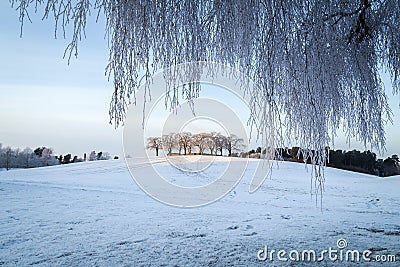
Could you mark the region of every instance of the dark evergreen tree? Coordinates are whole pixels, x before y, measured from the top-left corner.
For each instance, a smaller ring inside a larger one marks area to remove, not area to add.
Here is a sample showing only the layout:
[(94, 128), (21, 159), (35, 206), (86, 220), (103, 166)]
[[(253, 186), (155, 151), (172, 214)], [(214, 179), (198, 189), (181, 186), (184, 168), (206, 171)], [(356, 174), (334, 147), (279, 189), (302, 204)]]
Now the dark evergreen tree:
[(45, 147), (39, 147), (35, 149), (34, 152), (38, 157), (42, 157), (43, 150), (47, 148)]
[(67, 164), (71, 163), (71, 159), (72, 155), (70, 154), (66, 154), (68, 155), (65, 155), (63, 160), (63, 164)]

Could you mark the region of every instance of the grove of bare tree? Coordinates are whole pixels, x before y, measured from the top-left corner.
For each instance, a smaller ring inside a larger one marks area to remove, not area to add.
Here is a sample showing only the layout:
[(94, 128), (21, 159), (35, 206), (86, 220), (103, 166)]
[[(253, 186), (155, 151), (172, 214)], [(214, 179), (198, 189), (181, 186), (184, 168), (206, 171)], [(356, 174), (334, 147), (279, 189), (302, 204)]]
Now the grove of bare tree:
[(151, 137), (147, 138), (147, 142), (146, 149), (155, 150), (157, 156), (159, 156), (159, 150), (163, 149), (167, 151), (167, 155), (172, 155), (173, 151), (177, 151), (177, 154), (182, 155), (180, 154), (187, 155), (193, 153), (193, 149), (198, 149), (196, 153), (202, 155), (206, 154), (211, 155), (223, 155), (223, 150), (227, 150), (228, 156), (232, 156), (232, 151), (240, 152), (244, 147), (244, 140), (233, 134), (229, 136), (225, 136), (219, 133), (214, 132), (210, 133), (201, 133), (193, 134), (189, 132), (184, 132), (180, 133), (172, 133), (164, 135), (162, 138), (158, 137)]

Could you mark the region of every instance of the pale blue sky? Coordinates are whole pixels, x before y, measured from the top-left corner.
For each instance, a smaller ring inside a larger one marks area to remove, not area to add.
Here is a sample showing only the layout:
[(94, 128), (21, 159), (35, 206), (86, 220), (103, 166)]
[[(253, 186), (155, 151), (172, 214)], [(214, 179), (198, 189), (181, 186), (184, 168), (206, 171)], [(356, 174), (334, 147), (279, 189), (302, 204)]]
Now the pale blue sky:
[[(62, 58), (69, 39), (64, 40), (60, 34), (59, 39), (54, 40), (54, 29), (52, 21), (41, 21), (41, 16), (32, 14), (33, 25), (26, 21), (23, 31), (23, 38), (19, 38), (20, 28), (17, 11), (12, 10), (8, 1), (1, 1), (0, 6), (0, 110), (0, 144), (23, 148), (27, 146), (34, 148), (42, 145), (54, 148), (56, 154), (72, 153), (82, 156), (84, 152), (97, 151), (108, 151), (112, 155), (122, 156), (122, 128), (115, 130), (113, 125), (109, 124), (108, 108), (113, 90), (113, 83), (108, 81), (104, 73), (108, 57), (108, 51), (107, 42), (104, 38), (104, 23), (95, 24), (95, 17), (91, 17), (86, 34), (87, 38), (80, 43), (78, 60), (73, 57), (69, 66), (67, 60)], [(394, 125), (387, 125), (387, 151), (384, 155), (400, 154), (400, 135), (398, 130), (400, 125), (399, 96), (392, 96), (392, 90), (389, 83), (385, 81), (390, 102), (394, 115)], [(351, 148), (364, 149), (361, 145), (354, 142), (349, 146), (345, 144), (344, 138), (338, 138), (335, 147), (347, 150)]]
[(33, 24), (25, 23), (23, 31), (23, 38), (19, 38), (20, 26), (17, 13), (12, 9), (7, 1), (1, 1), (0, 6), (0, 76), (0, 94), (1, 98), (0, 113), (0, 143), (14, 147), (29, 147), (34, 148), (42, 145), (52, 147), (57, 154), (73, 153), (81, 156), (86, 152), (93, 150), (100, 151), (107, 151), (114, 155), (122, 156), (122, 129), (115, 130), (113, 125), (109, 124), (108, 108), (113, 90), (112, 82), (108, 82), (104, 74), (108, 57), (107, 43), (104, 39), (104, 25), (94, 23), (95, 18), (91, 18), (86, 39), (81, 42), (79, 49), (79, 57), (71, 59), (70, 66), (63, 57), (64, 51), (69, 39), (64, 40), (61, 35), (56, 41), (54, 37), (54, 29), (52, 21), (42, 21), (40, 16), (32, 14)]

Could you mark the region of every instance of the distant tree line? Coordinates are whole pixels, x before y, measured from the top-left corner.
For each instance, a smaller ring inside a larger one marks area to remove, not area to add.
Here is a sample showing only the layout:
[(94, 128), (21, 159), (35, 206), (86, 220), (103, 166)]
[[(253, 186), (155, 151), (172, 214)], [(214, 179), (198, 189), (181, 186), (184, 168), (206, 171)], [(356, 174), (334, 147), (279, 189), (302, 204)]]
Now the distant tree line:
[(37, 167), (50, 166), (59, 164), (59, 162), (53, 154), (53, 150), (50, 148), (43, 147), (33, 150), (30, 148), (26, 148), (22, 150), (18, 148), (14, 149), (8, 146), (3, 148), (0, 143), (0, 169), (4, 169), (8, 170), (12, 168), (32, 168)]
[(57, 156), (56, 157), (59, 162), (59, 164), (67, 164), (81, 162), (88, 161), (103, 160), (107, 160), (111, 159), (111, 158), (108, 152), (101, 152), (95, 153), (97, 152), (93, 151), (89, 154), (89, 156), (88, 158), (86, 153), (85, 153), (83, 158), (80, 158), (77, 156), (76, 155), (72, 157), (72, 154), (61, 155)]
[(328, 166), (353, 171), (365, 173), (370, 174), (374, 174), (383, 177), (389, 176), (396, 175), (400, 174), (399, 161), (398, 155), (393, 155), (385, 159), (377, 159), (376, 154), (369, 151), (362, 152), (355, 150), (349, 151), (335, 150), (329, 150), (329, 161)]
[[(22, 150), (19, 148), (3, 147), (0, 142), (0, 169), (5, 169), (7, 170), (15, 168), (31, 168), (49, 166), (74, 163), (86, 161), (104, 160), (108, 160), (111, 158), (108, 152), (98, 152), (92, 151), (89, 155), (89, 157), (86, 157), (86, 152), (83, 159), (75, 155), (70, 154), (55, 156), (53, 149), (45, 147), (39, 147), (33, 150), (28, 147)], [(114, 159), (118, 159), (117, 155)]]
[[(392, 176), (400, 174), (400, 164), (398, 155), (393, 155), (385, 159), (378, 159), (375, 153), (368, 151), (361, 152), (357, 150), (348, 151), (338, 150), (330, 150), (327, 148), (329, 155), (329, 159), (327, 163), (327, 166), (345, 170), (375, 175), (382, 177)], [(298, 162), (303, 162), (311, 163), (309, 157), (305, 160), (299, 147), (292, 147), (291, 149), (285, 148), (280, 148), (276, 149), (278, 157), (277, 160), (282, 160)], [(265, 148), (262, 152), (262, 147), (259, 147), (255, 150), (253, 149), (246, 153), (243, 153), (242, 156), (246, 157), (261, 158), (266, 152)]]
[(225, 136), (220, 133), (215, 132), (207, 133), (201, 133), (193, 134), (189, 132), (183, 132), (181, 133), (172, 133), (158, 137), (149, 137), (147, 140), (147, 144), (146, 149), (155, 150), (156, 156), (158, 156), (160, 150), (165, 150), (168, 155), (178, 154), (179, 155), (189, 155), (193, 154), (206, 155), (218, 155), (222, 156), (225, 150), (228, 156), (238, 156), (237, 152), (244, 148), (243, 139), (233, 134), (229, 136)]

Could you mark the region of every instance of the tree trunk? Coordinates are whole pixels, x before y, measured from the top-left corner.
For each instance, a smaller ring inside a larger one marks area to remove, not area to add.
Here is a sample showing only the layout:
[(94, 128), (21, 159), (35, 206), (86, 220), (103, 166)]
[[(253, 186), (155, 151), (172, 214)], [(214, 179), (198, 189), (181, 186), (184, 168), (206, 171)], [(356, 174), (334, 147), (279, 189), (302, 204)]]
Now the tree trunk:
[(6, 169), (8, 172), (9, 168), (10, 158), (10, 154), (8, 150), (6, 153)]

